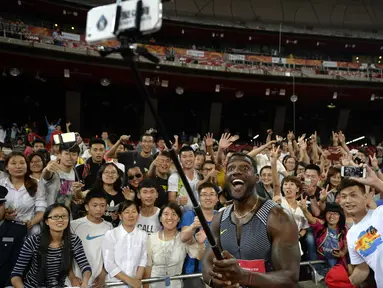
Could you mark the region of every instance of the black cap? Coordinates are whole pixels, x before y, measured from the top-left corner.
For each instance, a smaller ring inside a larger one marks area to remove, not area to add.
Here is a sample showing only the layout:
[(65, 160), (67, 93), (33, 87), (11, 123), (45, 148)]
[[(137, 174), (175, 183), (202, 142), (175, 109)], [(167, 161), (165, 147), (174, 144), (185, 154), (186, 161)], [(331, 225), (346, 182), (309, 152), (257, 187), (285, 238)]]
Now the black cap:
[(0, 204), (1, 204), (7, 200), (5, 198), (8, 193), (7, 187), (6, 189), (4, 186), (0, 186)]

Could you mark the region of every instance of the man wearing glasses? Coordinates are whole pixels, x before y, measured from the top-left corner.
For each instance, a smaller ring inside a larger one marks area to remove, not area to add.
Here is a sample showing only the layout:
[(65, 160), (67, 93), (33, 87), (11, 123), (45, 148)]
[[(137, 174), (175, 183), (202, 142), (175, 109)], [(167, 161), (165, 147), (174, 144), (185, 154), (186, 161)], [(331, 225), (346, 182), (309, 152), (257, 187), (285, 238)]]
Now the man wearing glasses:
[[(212, 183), (208, 182), (199, 185), (197, 192), (199, 196), (201, 209), (209, 225), (213, 219), (216, 212), (214, 209), (218, 201), (218, 187)], [(182, 228), (180, 237), (183, 243), (187, 243), (193, 241), (193, 237), (198, 233), (206, 234), (201, 228), (201, 224), (193, 209), (185, 213), (182, 218), (180, 223), (180, 227)], [(202, 270), (200, 261), (196, 259), (193, 259), (187, 256), (184, 267), (185, 267), (185, 274), (201, 273)]]

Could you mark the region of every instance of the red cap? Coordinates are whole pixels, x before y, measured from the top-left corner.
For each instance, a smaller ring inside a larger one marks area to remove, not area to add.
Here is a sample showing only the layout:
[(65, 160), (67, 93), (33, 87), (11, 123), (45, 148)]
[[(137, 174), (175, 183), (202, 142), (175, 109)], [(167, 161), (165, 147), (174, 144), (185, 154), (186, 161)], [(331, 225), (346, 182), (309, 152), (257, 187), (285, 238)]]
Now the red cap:
[(330, 288), (355, 288), (357, 287), (353, 286), (349, 280), (349, 277), (347, 272), (344, 266), (338, 264), (336, 265), (330, 269), (326, 276), (325, 281), (326, 285)]

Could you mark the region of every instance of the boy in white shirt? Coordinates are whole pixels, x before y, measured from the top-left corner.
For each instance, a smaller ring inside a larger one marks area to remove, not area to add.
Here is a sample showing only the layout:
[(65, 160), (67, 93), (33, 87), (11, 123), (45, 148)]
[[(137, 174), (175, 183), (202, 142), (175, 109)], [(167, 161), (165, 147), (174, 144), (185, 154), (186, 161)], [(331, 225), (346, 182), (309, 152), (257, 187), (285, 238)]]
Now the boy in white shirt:
[(366, 191), (365, 185), (373, 187), (378, 191), (383, 192), (383, 183), (367, 165), (367, 178), (347, 178), (343, 179), (339, 189), (341, 198), (341, 205), (344, 210), (353, 220), (354, 224), (347, 234), (347, 241), (351, 264), (356, 266), (352, 274), (349, 278), (351, 283), (355, 286), (359, 285), (369, 276), (369, 267), (374, 271), (376, 284), (378, 288), (383, 288), (383, 236), (383, 205), (374, 210), (367, 210), (368, 194)]
[[(104, 215), (107, 205), (107, 198), (104, 191), (98, 190), (92, 190), (85, 196), (85, 208), (87, 212), (87, 216), (78, 219), (71, 222), (71, 227), (72, 233), (75, 233), (81, 239), (87, 259), (92, 269), (92, 275), (88, 284), (94, 287), (103, 287), (107, 274), (103, 266), (103, 261), (101, 245), (104, 234), (108, 231), (113, 229), (112, 224), (103, 220), (102, 216)], [(74, 267), (74, 273), (76, 277), (81, 275), (79, 268), (76, 264)], [(69, 277), (73, 285), (73, 278)]]

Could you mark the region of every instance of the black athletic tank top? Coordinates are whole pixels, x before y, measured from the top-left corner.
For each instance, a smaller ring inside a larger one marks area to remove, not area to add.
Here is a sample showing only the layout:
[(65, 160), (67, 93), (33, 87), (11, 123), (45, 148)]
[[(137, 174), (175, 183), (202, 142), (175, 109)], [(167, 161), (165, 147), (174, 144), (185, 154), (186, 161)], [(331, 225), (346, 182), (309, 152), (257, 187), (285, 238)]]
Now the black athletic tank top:
[(236, 234), (236, 226), (232, 221), (230, 216), (233, 209), (233, 204), (227, 207), (222, 214), (220, 225), (220, 234), (219, 236), (222, 249), (227, 251), (237, 259), (246, 260), (252, 260), (263, 259), (265, 263), (266, 272), (274, 271), (271, 258), (271, 242), (267, 233), (267, 219), (271, 209), (279, 204), (277, 204), (270, 200), (266, 200), (250, 220), (242, 226), (242, 229), (239, 247)]

